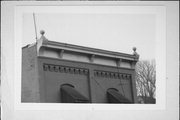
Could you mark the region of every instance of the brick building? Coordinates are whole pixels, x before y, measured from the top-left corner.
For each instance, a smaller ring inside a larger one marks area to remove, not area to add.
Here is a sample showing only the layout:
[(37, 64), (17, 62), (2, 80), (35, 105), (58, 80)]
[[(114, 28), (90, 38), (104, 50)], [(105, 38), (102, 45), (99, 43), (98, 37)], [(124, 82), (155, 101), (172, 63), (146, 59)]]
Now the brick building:
[(47, 40), (44, 36), (44, 32), (42, 32), (41, 38), (34, 44), (26, 46), (22, 48), (22, 99), (21, 97), (22, 102), (50, 103), (137, 103), (137, 99), (135, 81), (135, 65), (139, 58), (134, 47), (134, 54), (127, 54), (98, 49), (57, 42)]

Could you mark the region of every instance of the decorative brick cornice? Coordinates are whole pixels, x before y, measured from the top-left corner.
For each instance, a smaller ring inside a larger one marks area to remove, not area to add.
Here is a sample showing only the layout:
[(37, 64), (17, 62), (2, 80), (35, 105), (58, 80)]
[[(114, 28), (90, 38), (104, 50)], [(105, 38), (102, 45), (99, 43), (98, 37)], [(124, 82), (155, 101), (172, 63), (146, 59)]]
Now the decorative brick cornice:
[(105, 71), (95, 70), (94, 72), (94, 76), (97, 77), (101, 77), (115, 79), (127, 79), (127, 80), (131, 79), (131, 75), (129, 74), (115, 72)]
[(43, 64), (43, 69), (44, 71), (57, 72), (64, 73), (77, 74), (84, 75), (88, 75), (89, 71), (88, 73), (88, 69), (78, 68), (66, 66), (57, 65), (53, 64)]

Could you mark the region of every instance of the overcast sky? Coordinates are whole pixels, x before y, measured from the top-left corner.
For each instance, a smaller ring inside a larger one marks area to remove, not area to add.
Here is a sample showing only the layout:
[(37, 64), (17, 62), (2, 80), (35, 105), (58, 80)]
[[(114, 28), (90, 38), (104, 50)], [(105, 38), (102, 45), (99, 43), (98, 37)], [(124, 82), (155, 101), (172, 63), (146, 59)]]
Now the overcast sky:
[[(85, 14), (81, 13), (77, 14), (64, 14), (60, 13), (48, 14), (38, 13), (40, 14), (35, 14), (38, 34), (38, 39), (40, 36), (39, 32), (41, 29), (45, 30), (45, 37), (51, 41), (55, 41), (72, 44), (90, 47), (102, 49), (119, 52), (133, 54), (132, 47), (137, 47), (137, 51), (140, 55), (140, 60), (148, 60), (155, 59), (155, 52), (156, 30), (156, 16), (152, 14), (116, 14), (118, 13), (110, 14)], [(35, 32), (33, 20), (33, 15), (29, 13), (23, 15), (23, 37), (22, 46), (36, 42), (35, 41)]]

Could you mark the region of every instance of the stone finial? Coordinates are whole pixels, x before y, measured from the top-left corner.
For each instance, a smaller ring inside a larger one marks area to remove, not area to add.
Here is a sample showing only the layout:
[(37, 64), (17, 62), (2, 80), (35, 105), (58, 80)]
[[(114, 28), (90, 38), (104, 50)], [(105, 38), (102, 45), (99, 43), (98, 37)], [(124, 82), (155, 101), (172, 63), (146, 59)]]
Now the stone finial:
[(133, 47), (133, 51), (136, 52), (136, 47)]
[(44, 44), (46, 44), (48, 40), (45, 36), (44, 37), (45, 31), (43, 30), (40, 31), (41, 36), (40, 41), (41, 41), (41, 45)]
[(40, 33), (42, 36), (46, 33), (45, 32), (44, 30), (41, 30)]
[(136, 52), (137, 48), (135, 47), (133, 47), (133, 51), (134, 51), (133, 55), (136, 56), (137, 59), (139, 59), (139, 54)]

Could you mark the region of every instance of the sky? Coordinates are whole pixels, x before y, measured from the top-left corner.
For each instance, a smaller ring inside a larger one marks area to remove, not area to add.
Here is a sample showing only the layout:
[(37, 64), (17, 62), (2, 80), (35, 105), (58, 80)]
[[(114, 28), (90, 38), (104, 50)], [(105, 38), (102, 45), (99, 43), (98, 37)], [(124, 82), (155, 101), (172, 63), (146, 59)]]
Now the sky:
[[(107, 50), (124, 53), (132, 54), (133, 52), (132, 48), (135, 47), (137, 48), (137, 52), (140, 56), (140, 60), (150, 60), (155, 59), (155, 52), (156, 30), (156, 16), (153, 14), (123, 14), (115, 13), (111, 14), (105, 13), (98, 14), (88, 13), (78, 13), (74, 14), (70, 13), (66, 14), (62, 13), (35, 13), (36, 22), (37, 28), (37, 34), (39, 39), (41, 35), (40, 36), (39, 30), (45, 30), (45, 36), (48, 40), (72, 44), (89, 47)], [(35, 43), (35, 30), (33, 18), (33, 15), (29, 13), (25, 13), (23, 16), (23, 37), (22, 46), (29, 44)]]

